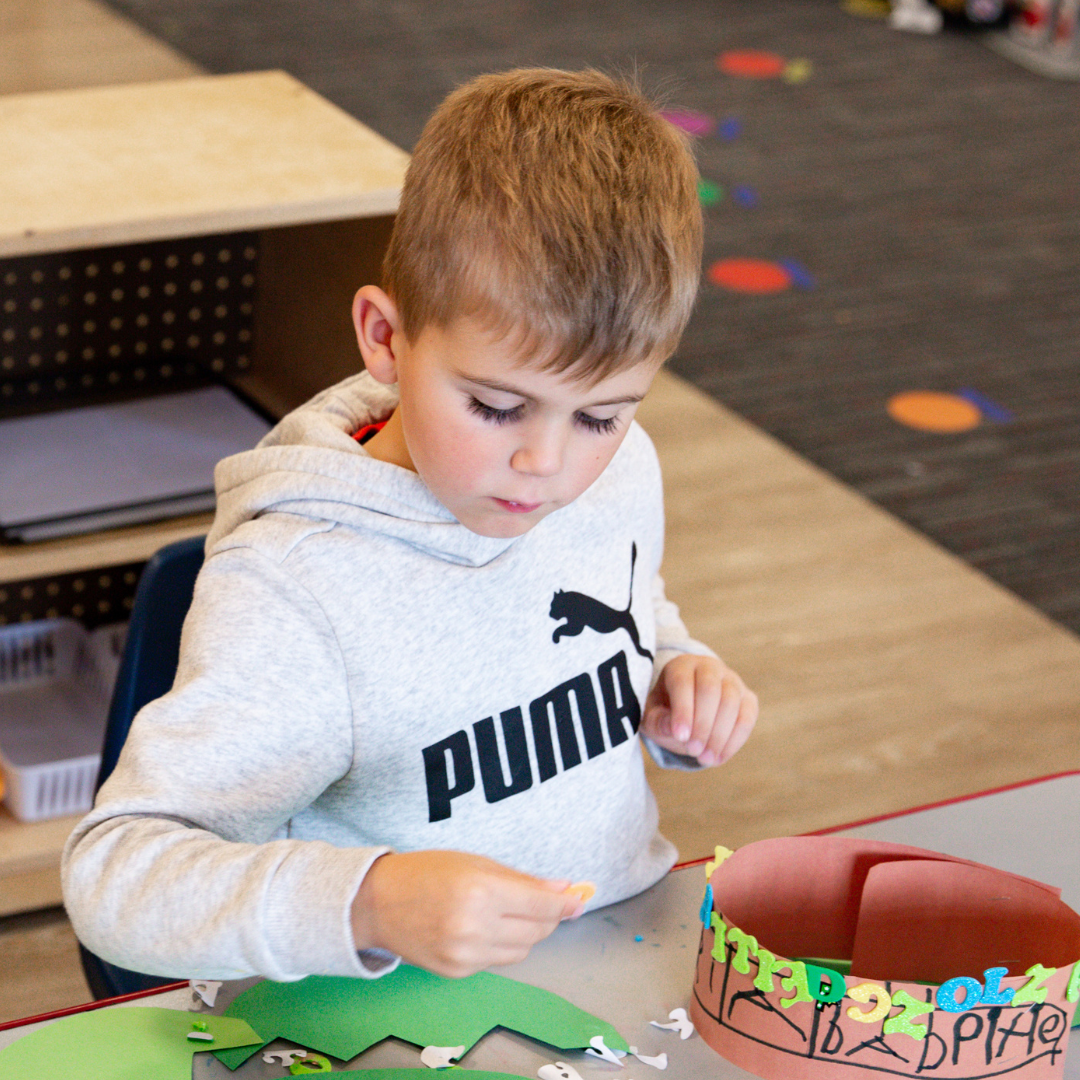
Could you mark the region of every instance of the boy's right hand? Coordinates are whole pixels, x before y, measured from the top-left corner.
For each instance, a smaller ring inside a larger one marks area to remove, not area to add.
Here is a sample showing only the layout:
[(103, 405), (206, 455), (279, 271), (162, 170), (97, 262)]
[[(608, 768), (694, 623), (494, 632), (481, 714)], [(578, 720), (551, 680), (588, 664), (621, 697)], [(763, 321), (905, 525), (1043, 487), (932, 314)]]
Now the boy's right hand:
[(532, 946), (549, 935), (562, 920), (579, 916), (585, 907), (578, 897), (565, 892), (572, 882), (540, 879), (523, 874), (484, 857), (453, 851), (433, 850), (383, 855), (372, 864), (351, 906), (351, 921), (356, 949), (381, 948), (401, 956), (405, 961), (444, 976), (463, 977), (493, 965), (513, 964), (524, 959)]

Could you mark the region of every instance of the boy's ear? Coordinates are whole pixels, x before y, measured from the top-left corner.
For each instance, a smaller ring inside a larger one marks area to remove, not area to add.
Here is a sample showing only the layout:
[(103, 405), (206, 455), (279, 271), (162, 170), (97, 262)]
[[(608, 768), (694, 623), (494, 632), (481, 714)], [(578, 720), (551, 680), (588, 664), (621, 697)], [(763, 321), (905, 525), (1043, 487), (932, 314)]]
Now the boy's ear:
[(359, 347), (366, 369), (379, 382), (389, 384), (397, 382), (397, 356), (394, 348), (402, 342), (401, 325), (397, 308), (390, 296), (377, 286), (367, 285), (358, 290), (354, 298), (352, 314)]

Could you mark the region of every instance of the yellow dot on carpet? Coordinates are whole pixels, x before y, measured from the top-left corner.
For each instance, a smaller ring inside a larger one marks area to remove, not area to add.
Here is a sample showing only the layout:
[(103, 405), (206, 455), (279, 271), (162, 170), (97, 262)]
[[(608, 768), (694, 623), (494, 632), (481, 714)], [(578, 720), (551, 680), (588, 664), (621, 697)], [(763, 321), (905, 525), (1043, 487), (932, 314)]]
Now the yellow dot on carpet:
[(844, 10), (851, 14), (871, 18), (886, 18), (890, 14), (891, 6), (888, 0), (844, 0), (842, 6)]

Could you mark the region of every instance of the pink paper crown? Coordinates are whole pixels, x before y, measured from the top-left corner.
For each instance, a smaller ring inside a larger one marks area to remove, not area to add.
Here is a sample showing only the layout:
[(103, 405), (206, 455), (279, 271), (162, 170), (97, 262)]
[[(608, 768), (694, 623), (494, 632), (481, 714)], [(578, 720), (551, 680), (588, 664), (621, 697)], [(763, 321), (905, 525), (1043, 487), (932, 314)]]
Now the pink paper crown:
[(908, 846), (839, 837), (795, 837), (756, 842), (731, 853), (718, 847), (701, 909), (703, 928), (690, 1013), (699, 1033), (719, 1055), (767, 1080), (836, 1080), (851, 1070), (904, 1076), (976, 1080), (1008, 1073), (1020, 1080), (1049, 1080), (1062, 1075), (1070, 1025), (1080, 993), (1080, 916), (1060, 900), (1060, 889), (974, 863)]

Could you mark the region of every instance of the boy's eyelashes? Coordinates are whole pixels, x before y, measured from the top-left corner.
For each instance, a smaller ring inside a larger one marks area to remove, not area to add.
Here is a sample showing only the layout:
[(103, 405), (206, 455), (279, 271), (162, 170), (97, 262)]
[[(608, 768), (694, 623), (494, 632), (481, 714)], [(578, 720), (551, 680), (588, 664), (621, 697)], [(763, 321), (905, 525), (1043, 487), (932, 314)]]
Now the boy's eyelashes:
[[(484, 403), (470, 395), (468, 409), (486, 421), (499, 425), (519, 419), (523, 415), (525, 407), (523, 403), (508, 409), (499, 409)], [(611, 434), (618, 428), (618, 417), (598, 418), (580, 412), (575, 414), (575, 421), (588, 430), (600, 434)]]
[(520, 404), (509, 409), (500, 409), (487, 405), (471, 395), (467, 406), (473, 413), (490, 422), (497, 424), (503, 424), (519, 418), (524, 412), (524, 405)]
[(618, 421), (617, 417), (613, 417), (604, 419), (593, 417), (587, 414), (579, 413), (576, 416), (576, 421), (589, 430), (601, 434), (611, 434), (618, 428)]

